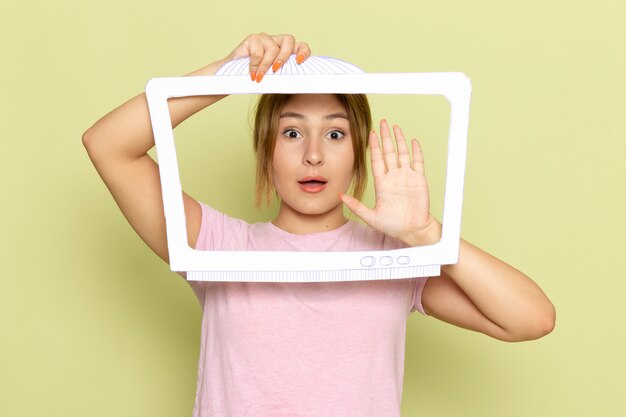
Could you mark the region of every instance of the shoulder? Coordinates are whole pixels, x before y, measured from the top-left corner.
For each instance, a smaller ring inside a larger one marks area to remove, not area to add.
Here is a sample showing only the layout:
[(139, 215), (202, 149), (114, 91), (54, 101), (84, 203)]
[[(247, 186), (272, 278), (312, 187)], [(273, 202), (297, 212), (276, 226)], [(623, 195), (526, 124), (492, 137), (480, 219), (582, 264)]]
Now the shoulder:
[(241, 219), (235, 218), (221, 212), (205, 203), (198, 202), (201, 208), (201, 223), (197, 241), (195, 247), (198, 250), (235, 250), (232, 246), (239, 246), (238, 241), (244, 239), (250, 228), (250, 224)]

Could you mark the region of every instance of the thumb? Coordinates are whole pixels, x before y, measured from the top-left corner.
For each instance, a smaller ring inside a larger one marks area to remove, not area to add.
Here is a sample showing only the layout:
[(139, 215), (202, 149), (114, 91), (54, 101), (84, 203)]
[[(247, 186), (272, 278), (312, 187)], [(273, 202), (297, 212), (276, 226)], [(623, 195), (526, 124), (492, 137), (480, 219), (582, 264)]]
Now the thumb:
[(366, 206), (360, 201), (348, 195), (344, 194), (339, 194), (340, 200), (355, 214), (364, 221), (368, 225), (372, 226), (374, 216), (374, 212)]

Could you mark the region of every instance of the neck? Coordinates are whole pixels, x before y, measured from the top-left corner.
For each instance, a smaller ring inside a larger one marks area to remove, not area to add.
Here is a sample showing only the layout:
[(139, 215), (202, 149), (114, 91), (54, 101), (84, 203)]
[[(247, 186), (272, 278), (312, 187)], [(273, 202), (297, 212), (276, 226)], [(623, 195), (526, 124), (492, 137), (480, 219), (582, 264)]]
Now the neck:
[(308, 214), (297, 212), (283, 202), (281, 202), (279, 212), (276, 217), (272, 222), (277, 227), (292, 234), (306, 234), (324, 232), (334, 230), (344, 225), (347, 221), (343, 214), (343, 208), (342, 204), (337, 205), (336, 207), (325, 213), (319, 214)]

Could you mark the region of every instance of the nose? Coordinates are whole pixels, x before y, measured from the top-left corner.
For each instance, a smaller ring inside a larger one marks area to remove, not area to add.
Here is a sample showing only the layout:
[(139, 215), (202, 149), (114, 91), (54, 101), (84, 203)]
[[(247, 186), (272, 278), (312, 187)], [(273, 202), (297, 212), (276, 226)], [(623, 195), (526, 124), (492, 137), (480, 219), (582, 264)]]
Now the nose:
[(317, 166), (322, 165), (324, 160), (321, 145), (318, 140), (312, 139), (306, 141), (306, 147), (303, 156), (303, 164), (309, 166)]

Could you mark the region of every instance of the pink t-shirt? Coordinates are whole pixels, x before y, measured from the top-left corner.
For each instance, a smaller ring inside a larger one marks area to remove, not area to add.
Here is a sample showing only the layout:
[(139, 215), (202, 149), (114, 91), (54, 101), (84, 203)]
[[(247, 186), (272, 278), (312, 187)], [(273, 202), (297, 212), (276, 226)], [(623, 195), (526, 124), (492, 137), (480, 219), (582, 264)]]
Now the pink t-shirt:
[[(424, 313), (421, 304), (421, 292), (427, 279), (413, 279), (311, 283), (190, 282), (203, 308), (200, 357), (194, 417), (399, 417), (403, 382), (406, 321), (411, 312), (417, 310)], [(223, 214), (203, 204), (201, 228), (195, 249), (206, 250), (339, 251), (393, 249), (404, 244), (351, 220), (336, 230), (306, 235), (291, 234), (269, 223), (250, 224)]]

